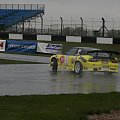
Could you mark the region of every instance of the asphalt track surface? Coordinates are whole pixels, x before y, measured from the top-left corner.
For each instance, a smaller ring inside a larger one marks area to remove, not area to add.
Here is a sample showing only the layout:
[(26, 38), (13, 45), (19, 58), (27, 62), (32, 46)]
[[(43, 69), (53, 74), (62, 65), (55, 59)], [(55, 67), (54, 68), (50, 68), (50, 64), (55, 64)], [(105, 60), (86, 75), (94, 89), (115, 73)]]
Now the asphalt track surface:
[[(120, 72), (112, 74), (111, 75), (97, 72), (93, 73), (94, 72), (85, 72), (81, 75), (77, 75), (73, 72), (63, 71), (59, 71), (56, 73), (51, 71), (48, 65), (48, 64), (11, 64), (7, 65), (0, 65), (0, 96), (5, 95), (38, 95), (43, 94), (41, 95), (52, 94), (69, 94), (82, 93), (86, 94), (91, 93), (97, 93), (114, 92), (112, 91), (120, 92)], [(13, 59), (32, 61), (36, 61), (48, 63), (49, 59), (48, 57), (31, 56), (6, 54), (0, 54), (0, 57), (6, 59)], [(119, 70), (120, 71), (120, 67)]]
[(49, 57), (33, 56), (25, 55), (9, 54), (0, 53), (0, 58), (3, 59), (16, 60), (25, 61), (36, 62), (49, 63)]

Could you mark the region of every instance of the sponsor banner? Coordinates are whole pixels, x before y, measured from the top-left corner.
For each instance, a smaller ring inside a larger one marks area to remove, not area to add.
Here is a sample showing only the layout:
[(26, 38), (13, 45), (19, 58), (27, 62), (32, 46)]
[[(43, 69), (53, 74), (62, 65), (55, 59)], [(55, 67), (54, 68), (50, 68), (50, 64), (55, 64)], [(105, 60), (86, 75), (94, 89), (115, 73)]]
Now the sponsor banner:
[(37, 52), (46, 53), (57, 54), (61, 53), (62, 49), (62, 44), (56, 44), (46, 43), (42, 43), (38, 42), (37, 47)]
[(21, 39), (22, 41), (23, 37), (23, 34), (9, 34), (9, 39)]
[(75, 36), (66, 36), (66, 42), (79, 42), (80, 44), (81, 40), (81, 37)]
[(5, 51), (6, 44), (6, 40), (0, 40), (0, 51)]
[(113, 38), (103, 38), (97, 37), (97, 43), (100, 44), (113, 44)]
[(38, 42), (25, 41), (21, 41), (11, 40), (7, 40), (6, 45), (6, 51), (9, 52), (15, 52), (28, 53), (36, 53), (37, 43)]
[(51, 35), (37, 35), (37, 40), (50, 41), (51, 41)]

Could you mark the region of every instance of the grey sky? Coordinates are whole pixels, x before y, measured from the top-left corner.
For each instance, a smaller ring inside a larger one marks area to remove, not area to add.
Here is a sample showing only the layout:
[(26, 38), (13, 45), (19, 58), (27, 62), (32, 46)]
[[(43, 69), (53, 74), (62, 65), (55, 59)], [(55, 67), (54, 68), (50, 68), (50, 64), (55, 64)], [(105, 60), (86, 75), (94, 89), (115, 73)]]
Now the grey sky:
[(0, 3), (3, 4), (5, 3), (10, 4), (14, 4), (18, 3), (23, 4), (45, 4), (45, 15), (44, 17), (49, 19), (50, 18), (52, 17), (54, 19), (59, 19), (60, 16), (67, 19), (71, 18), (71, 17), (75, 19), (79, 19), (80, 17), (87, 18), (96, 18), (98, 19), (102, 17), (109, 18), (120, 19), (120, 0), (0, 0)]

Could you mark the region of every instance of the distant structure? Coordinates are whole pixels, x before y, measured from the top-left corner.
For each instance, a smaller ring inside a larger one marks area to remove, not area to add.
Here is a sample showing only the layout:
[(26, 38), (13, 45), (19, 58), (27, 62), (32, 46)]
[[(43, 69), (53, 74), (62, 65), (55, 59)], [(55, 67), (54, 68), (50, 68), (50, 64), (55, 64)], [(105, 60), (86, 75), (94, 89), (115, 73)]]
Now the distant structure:
[(78, 20), (74, 20), (71, 16), (71, 19), (64, 19), (64, 17), (60, 16), (59, 18), (54, 20), (54, 19), (47, 20), (43, 19), (43, 17), (45, 13), (45, 5), (43, 4), (0, 4), (0, 36), (4, 36), (3, 34), (13, 33), (18, 34), (30, 34), (34, 35), (38, 34), (43, 35), (65, 36), (80, 36), (85, 37), (83, 36), (96, 37), (113, 37), (120, 38), (120, 26), (119, 21), (117, 22), (114, 21), (114, 19), (108, 20), (110, 19), (104, 19), (103, 17), (99, 20), (100, 19), (94, 20), (93, 18), (88, 20), (86, 20), (80, 16)]
[(36, 19), (39, 18), (40, 18), (41, 28), (41, 32), (42, 34), (43, 24), (43, 17), (45, 9), (45, 5), (43, 4), (0, 4), (0, 32), (12, 32), (21, 33), (28, 32), (28, 33), (33, 31), (35, 30), (34, 27), (31, 27), (33, 23), (31, 23), (31, 21), (35, 20), (34, 24), (36, 25)]

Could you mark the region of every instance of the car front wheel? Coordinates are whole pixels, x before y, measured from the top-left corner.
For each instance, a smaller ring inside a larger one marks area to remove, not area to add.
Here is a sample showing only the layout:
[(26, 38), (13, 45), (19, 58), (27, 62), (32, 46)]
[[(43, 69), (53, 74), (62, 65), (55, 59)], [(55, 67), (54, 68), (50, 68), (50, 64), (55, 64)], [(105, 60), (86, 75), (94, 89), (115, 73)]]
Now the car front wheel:
[(74, 69), (74, 71), (76, 74), (80, 74), (82, 71), (82, 64), (81, 63), (77, 61), (75, 64)]

